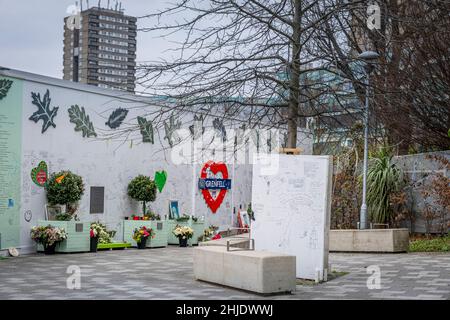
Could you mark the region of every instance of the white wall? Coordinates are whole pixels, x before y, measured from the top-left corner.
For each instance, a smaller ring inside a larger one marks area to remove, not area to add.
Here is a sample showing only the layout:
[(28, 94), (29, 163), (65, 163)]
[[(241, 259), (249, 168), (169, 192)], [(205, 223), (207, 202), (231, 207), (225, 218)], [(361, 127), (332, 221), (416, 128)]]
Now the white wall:
[[(32, 211), (32, 220), (28, 222), (21, 218), (21, 246), (25, 249), (32, 245), (29, 235), (30, 228), (39, 220), (44, 218), (45, 190), (35, 185), (30, 178), (30, 170), (43, 160), (47, 162), (50, 173), (68, 169), (83, 177), (85, 185), (85, 193), (80, 203), (79, 214), (82, 221), (100, 220), (110, 228), (118, 231), (117, 238), (121, 238), (121, 223), (124, 217), (136, 213), (141, 213), (141, 205), (127, 196), (126, 191), (129, 181), (138, 174), (148, 175), (153, 178), (155, 171), (166, 170), (169, 176), (163, 191), (151, 205), (155, 212), (164, 217), (168, 212), (168, 199), (178, 200), (181, 214), (193, 214), (197, 216), (207, 216), (208, 223), (225, 226), (231, 224), (233, 207), (250, 203), (251, 173), (235, 175), (230, 164), (228, 167), (232, 181), (232, 190), (228, 192), (218, 212), (213, 215), (206, 205), (200, 191), (195, 187), (200, 174), (201, 165), (176, 165), (171, 162), (170, 149), (164, 151), (159, 139), (163, 140), (164, 130), (155, 136), (155, 144), (141, 143), (139, 130), (132, 134), (133, 143), (120, 141), (104, 141), (93, 138), (83, 138), (81, 132), (74, 132), (75, 125), (69, 122), (68, 108), (75, 104), (83, 106), (90, 117), (100, 138), (102, 133), (107, 133), (111, 131), (105, 124), (112, 111), (119, 107), (130, 108), (124, 126), (136, 125), (136, 116), (144, 113), (145, 109), (132, 107), (143, 104), (127, 101), (120, 101), (114, 97), (80, 91), (28, 81), (24, 81), (23, 98), (22, 195), (22, 203), (21, 212)], [(31, 92), (38, 92), (43, 96), (48, 88), (50, 91), (51, 107), (59, 106), (58, 114), (55, 118), (56, 128), (50, 127), (45, 133), (41, 133), (42, 122), (35, 123), (28, 119), (37, 109), (32, 103)], [(105, 186), (105, 214), (89, 214), (90, 186)], [(239, 190), (235, 199), (231, 193), (235, 190)], [(163, 147), (169, 148), (165, 139)], [(195, 212), (193, 212), (194, 202), (195, 198)]]

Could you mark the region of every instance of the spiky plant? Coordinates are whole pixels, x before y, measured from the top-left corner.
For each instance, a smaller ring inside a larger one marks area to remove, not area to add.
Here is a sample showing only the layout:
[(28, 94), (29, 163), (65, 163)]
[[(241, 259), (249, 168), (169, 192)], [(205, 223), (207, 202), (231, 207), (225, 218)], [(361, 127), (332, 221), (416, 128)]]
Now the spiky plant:
[(371, 159), (367, 177), (367, 201), (369, 213), (372, 222), (379, 223), (387, 223), (391, 220), (393, 212), (390, 203), (390, 195), (399, 191), (403, 184), (403, 172), (392, 161), (392, 156), (390, 153), (388, 148), (383, 148), (377, 153)]

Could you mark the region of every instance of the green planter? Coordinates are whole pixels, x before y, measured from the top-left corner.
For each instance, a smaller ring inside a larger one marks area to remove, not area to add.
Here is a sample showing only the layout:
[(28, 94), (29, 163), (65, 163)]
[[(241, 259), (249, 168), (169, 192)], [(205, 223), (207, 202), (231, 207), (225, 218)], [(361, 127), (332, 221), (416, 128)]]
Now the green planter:
[[(64, 228), (67, 233), (67, 239), (61, 242), (56, 245), (56, 252), (62, 253), (85, 252), (90, 252), (90, 223), (75, 221), (53, 221), (39, 220), (38, 223), (39, 226), (46, 226), (50, 225), (54, 227)], [(44, 251), (43, 245), (37, 245), (37, 251), (42, 252)]]
[(123, 241), (129, 243), (134, 247), (137, 247), (137, 243), (133, 240), (132, 236), (135, 229), (144, 226), (148, 228), (152, 228), (155, 234), (154, 238), (148, 238), (147, 240), (146, 247), (154, 248), (157, 247), (166, 247), (168, 244), (167, 230), (167, 226), (166, 221), (160, 221), (138, 220), (124, 220), (123, 225)]

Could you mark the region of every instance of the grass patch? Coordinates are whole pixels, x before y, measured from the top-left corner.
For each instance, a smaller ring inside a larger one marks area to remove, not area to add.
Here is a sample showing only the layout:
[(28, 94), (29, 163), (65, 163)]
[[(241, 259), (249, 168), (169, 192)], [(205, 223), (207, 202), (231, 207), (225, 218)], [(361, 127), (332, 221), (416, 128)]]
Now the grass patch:
[(0, 256), (0, 261), (3, 260), (7, 260), (7, 257)]
[[(313, 280), (305, 279), (297, 279), (296, 282), (297, 285), (310, 286), (318, 285), (319, 284), (323, 282), (324, 281), (317, 283)], [(332, 272), (328, 274), (328, 277), (327, 281), (330, 281), (335, 279), (341, 276), (347, 275), (349, 272), (332, 271)]]
[(450, 251), (450, 235), (443, 237), (438, 237), (430, 239), (419, 239), (410, 241), (409, 248), (409, 252), (446, 252)]

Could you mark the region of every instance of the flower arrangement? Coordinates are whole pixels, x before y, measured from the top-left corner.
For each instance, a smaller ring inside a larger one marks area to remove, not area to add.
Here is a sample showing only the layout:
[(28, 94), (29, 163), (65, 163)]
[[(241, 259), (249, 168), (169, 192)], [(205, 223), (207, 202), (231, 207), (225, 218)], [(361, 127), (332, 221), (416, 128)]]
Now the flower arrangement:
[(144, 226), (142, 226), (142, 227), (134, 229), (133, 236), (133, 240), (135, 240), (137, 244), (138, 243), (139, 243), (145, 239), (146, 239), (149, 237), (154, 238), (155, 234), (152, 228), (148, 228)]
[(63, 228), (54, 227), (50, 225), (46, 226), (34, 226), (30, 231), (31, 237), (36, 243), (41, 244), (45, 247), (50, 247), (66, 239), (67, 239), (67, 234)]
[[(215, 240), (216, 235), (217, 236), (216, 232), (218, 229), (218, 227), (213, 225), (211, 225), (203, 231), (203, 236), (199, 238), (200, 241), (204, 241)], [(219, 236), (220, 238), (220, 235)]]
[(177, 225), (172, 231), (174, 235), (180, 239), (188, 239), (192, 238), (194, 232), (193, 229), (187, 226), (183, 226)]
[(102, 232), (106, 232), (106, 227), (100, 223), (98, 222), (93, 222), (95, 223), (91, 223), (90, 230), (90, 237), (93, 238), (99, 238), (102, 233)]

